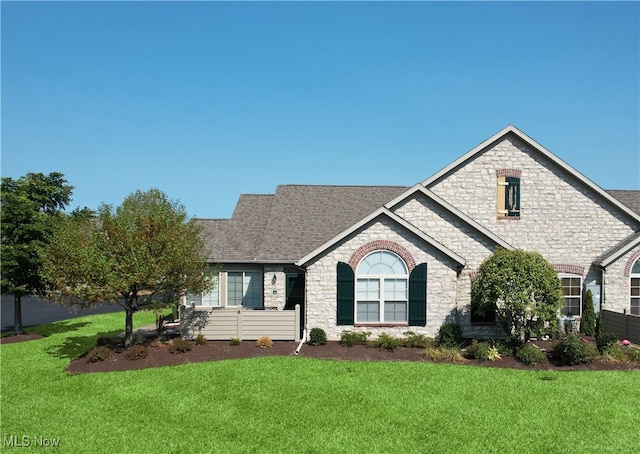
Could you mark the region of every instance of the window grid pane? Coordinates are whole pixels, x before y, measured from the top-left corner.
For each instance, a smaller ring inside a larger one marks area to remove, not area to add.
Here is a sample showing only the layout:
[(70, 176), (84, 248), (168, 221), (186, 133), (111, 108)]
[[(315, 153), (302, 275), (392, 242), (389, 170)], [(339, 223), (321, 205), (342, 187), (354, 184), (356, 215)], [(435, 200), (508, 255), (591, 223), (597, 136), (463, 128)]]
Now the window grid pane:
[(230, 306), (242, 306), (242, 298), (243, 290), (242, 281), (243, 273), (235, 273), (230, 272), (228, 274), (227, 305)]
[(562, 315), (581, 316), (581, 303), (582, 281), (581, 277), (561, 277), (561, 286), (564, 297), (564, 306), (561, 311)]
[(384, 318), (386, 322), (403, 322), (407, 320), (407, 302), (385, 302), (385, 311)]
[(379, 303), (370, 301), (359, 301), (357, 304), (357, 318), (359, 322), (379, 322)]
[[(630, 302), (630, 315), (640, 315), (640, 278), (631, 278), (630, 283), (630, 295), (631, 293)], [(634, 268), (635, 271), (636, 265), (640, 264), (640, 260), (635, 263)]]

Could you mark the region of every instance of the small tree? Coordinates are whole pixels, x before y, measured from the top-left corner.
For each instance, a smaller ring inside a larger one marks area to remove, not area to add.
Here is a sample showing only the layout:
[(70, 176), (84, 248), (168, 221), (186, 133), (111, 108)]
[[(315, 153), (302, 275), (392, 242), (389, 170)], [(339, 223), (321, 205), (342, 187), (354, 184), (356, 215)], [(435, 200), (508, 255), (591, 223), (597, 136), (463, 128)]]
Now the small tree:
[(546, 321), (553, 322), (563, 303), (560, 284), (556, 271), (539, 253), (520, 250), (509, 250), (499, 247), (495, 253), (486, 259), (479, 268), (479, 276), (472, 283), (471, 296), (474, 309), (481, 313), (495, 311), (497, 319), (504, 331), (514, 343), (523, 345), (536, 325)]
[(41, 294), (44, 290), (44, 284), (39, 273), (41, 265), (37, 250), (47, 243), (54, 225), (62, 216), (62, 211), (69, 202), (74, 187), (68, 185), (62, 173), (54, 172), (47, 175), (40, 173), (30, 173), (16, 180), (9, 177), (2, 177), (0, 196), (0, 222), (2, 227), (1, 240), (1, 276), (2, 294), (14, 295), (14, 333), (23, 334), (21, 297), (31, 294)]
[(111, 206), (103, 205), (99, 208), (97, 219), (86, 216), (71, 216), (57, 229), (48, 246), (42, 250), (43, 264), (43, 274), (49, 285), (48, 299), (70, 306), (94, 305), (103, 302), (121, 305), (125, 311), (125, 346), (129, 349), (133, 340), (133, 314), (140, 310), (163, 304), (175, 304), (179, 298), (187, 293), (199, 293), (211, 288), (210, 274), (206, 273), (207, 262), (203, 254), (203, 244), (200, 234), (200, 227), (192, 220), (188, 220), (183, 206), (170, 200), (159, 190), (153, 189), (146, 192), (137, 191), (126, 198), (122, 205), (113, 210)]
[(587, 290), (583, 304), (582, 316), (580, 326), (583, 333), (588, 336), (595, 336), (596, 321), (593, 300), (593, 295), (591, 290)]

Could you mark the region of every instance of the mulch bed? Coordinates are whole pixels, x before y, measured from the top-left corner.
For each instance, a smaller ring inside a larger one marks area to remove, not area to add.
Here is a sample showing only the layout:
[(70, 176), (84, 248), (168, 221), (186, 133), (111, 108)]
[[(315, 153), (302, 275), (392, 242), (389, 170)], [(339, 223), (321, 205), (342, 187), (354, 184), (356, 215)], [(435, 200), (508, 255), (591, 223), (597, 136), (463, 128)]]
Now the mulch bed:
[(43, 337), (42, 335), (33, 333), (27, 333), (23, 334), (17, 335), (16, 334), (5, 336), (0, 338), (0, 344), (7, 344), (20, 342), (39, 339)]
[[(117, 351), (111, 359), (94, 363), (89, 362), (86, 357), (77, 358), (69, 364), (67, 371), (75, 374), (97, 372), (119, 371), (223, 360), (273, 356), (296, 356), (295, 351), (299, 344), (295, 342), (283, 341), (275, 341), (271, 348), (259, 348), (254, 341), (245, 341), (238, 345), (232, 346), (229, 341), (209, 341), (204, 345), (194, 345), (191, 351), (178, 354), (171, 353), (158, 342), (149, 344), (147, 357), (139, 360), (127, 360), (122, 351)], [(399, 347), (391, 352), (372, 346), (358, 345), (350, 347), (342, 346), (338, 341), (329, 341), (326, 345), (320, 346), (303, 345), (299, 353), (299, 357), (346, 361), (426, 361), (421, 348)], [(595, 361), (589, 364), (570, 366), (556, 366), (548, 358), (535, 365), (525, 365), (512, 356), (507, 356), (495, 361), (486, 361), (467, 359), (461, 364), (471, 366), (509, 368), (524, 370), (554, 370), (558, 371), (597, 370), (640, 370), (640, 364), (632, 364), (617, 362)], [(38, 339), (41, 335), (29, 334), (9, 336), (0, 339), (3, 344)], [(539, 347), (547, 350), (548, 357), (551, 353), (553, 342), (535, 342)]]
[[(84, 373), (126, 370), (223, 360), (272, 356), (294, 356), (298, 343), (282, 341), (276, 342), (269, 348), (258, 348), (254, 341), (245, 341), (233, 347), (228, 341), (209, 341), (204, 345), (194, 345), (191, 351), (179, 354), (170, 353), (166, 348), (149, 347), (147, 358), (132, 361), (125, 358), (123, 353), (118, 353), (112, 358), (104, 362), (91, 363), (82, 357), (71, 362), (67, 369), (71, 373)], [(326, 345), (320, 346), (303, 345), (299, 353), (298, 357), (347, 361), (425, 361), (422, 348), (399, 347), (392, 352), (372, 346), (358, 345), (350, 347), (342, 346), (338, 341), (329, 341)], [(640, 364), (631, 364), (615, 362), (595, 361), (589, 364), (570, 366), (556, 366), (548, 358), (535, 365), (525, 365), (512, 356), (507, 356), (497, 361), (485, 361), (468, 359), (462, 364), (472, 366), (508, 368), (527, 370), (558, 370), (562, 371), (583, 370), (627, 370), (640, 369)], [(546, 349), (550, 356), (552, 342), (539, 342), (538, 346)]]

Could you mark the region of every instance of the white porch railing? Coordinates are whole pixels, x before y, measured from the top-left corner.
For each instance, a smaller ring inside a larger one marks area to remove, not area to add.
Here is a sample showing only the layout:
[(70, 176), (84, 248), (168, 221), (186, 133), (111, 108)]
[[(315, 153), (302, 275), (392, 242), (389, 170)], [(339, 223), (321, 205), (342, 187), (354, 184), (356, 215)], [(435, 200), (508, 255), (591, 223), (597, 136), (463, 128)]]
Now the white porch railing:
[(289, 340), (300, 341), (300, 306), (296, 305), (294, 310), (255, 310), (239, 308), (228, 308), (182, 307), (180, 316), (182, 338), (192, 339), (199, 334), (204, 335), (207, 340), (228, 340), (235, 338), (242, 340), (256, 340), (263, 336), (267, 336), (273, 340)]

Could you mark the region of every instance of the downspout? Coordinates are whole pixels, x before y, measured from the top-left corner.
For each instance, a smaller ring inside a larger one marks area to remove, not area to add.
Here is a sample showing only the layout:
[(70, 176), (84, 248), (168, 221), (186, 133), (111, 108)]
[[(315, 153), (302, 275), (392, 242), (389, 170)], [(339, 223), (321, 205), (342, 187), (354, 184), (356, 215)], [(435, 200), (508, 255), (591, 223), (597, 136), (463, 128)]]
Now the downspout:
[(305, 341), (306, 337), (306, 326), (303, 330), (303, 333), (302, 338), (298, 346), (295, 351), (295, 352), (296, 357), (299, 353)]

